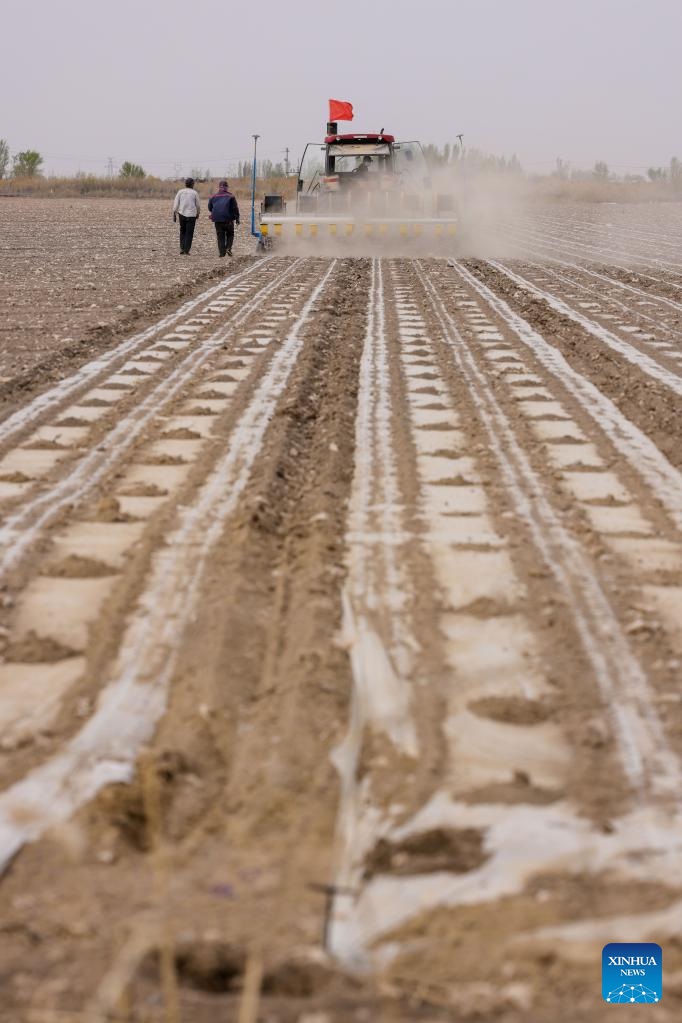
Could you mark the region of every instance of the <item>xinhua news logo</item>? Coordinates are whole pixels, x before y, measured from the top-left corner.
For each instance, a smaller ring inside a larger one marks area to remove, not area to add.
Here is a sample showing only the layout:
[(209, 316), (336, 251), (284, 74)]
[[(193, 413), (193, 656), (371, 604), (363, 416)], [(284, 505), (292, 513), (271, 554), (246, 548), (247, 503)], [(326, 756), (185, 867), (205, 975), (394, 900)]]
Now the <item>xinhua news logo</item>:
[(602, 949), (602, 994), (605, 1001), (612, 1004), (657, 1003), (662, 999), (662, 951), (660, 945), (653, 943), (609, 943)]

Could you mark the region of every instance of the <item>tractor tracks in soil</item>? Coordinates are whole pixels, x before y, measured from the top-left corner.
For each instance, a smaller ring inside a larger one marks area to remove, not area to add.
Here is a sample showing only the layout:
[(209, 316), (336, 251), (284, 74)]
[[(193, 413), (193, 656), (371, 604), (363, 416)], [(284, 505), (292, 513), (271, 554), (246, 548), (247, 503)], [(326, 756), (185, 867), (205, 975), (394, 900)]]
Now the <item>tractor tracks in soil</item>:
[[(670, 932), (680, 894), (673, 870), (681, 852), (679, 626), (682, 609), (682, 479), (659, 442), (676, 398), (674, 361), (609, 324), (618, 347), (575, 317), (601, 323), (549, 269), (474, 261), (274, 259), (233, 277), (32, 403), (1, 437), (4, 662), (0, 666), (2, 916), (18, 936), (7, 954), (10, 1012), (79, 1009), (98, 991), (153, 1006), (159, 913), (169, 925), (184, 1010), (198, 1023), (212, 1018), (211, 990), (233, 1004), (248, 961), (264, 962), (266, 999), (287, 1021), (304, 1007), (391, 1005), (402, 1019), (403, 998), (419, 997), (429, 1020), (467, 1014), (485, 987), (486, 1010), (507, 1020), (560, 1020), (565, 991), (586, 999), (579, 967), (585, 949), (618, 936), (625, 898), (641, 939)], [(166, 865), (162, 899), (153, 889), (142, 767), (151, 756), (160, 793)], [(643, 414), (636, 396), (653, 385), (659, 402)], [(620, 379), (616, 394), (601, 367), (605, 351)], [(339, 984), (334, 963), (366, 980)], [(549, 965), (541, 957), (550, 934), (558, 951)], [(579, 330), (580, 355), (566, 338)], [(511, 959), (515, 977), (498, 983)]]

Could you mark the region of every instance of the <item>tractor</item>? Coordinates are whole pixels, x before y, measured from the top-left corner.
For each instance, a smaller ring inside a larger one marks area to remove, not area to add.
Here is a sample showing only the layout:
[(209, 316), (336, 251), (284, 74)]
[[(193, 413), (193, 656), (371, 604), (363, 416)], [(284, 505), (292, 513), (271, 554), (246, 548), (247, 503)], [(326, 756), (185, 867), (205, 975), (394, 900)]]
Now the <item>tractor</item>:
[(260, 220), (260, 246), (266, 248), (283, 241), (289, 248), (326, 240), (333, 247), (342, 240), (344, 250), (355, 249), (364, 253), (375, 251), (391, 253), (452, 249), (458, 227), (453, 196), (435, 192), (421, 144), (417, 142), (397, 142), (394, 136), (384, 132), (339, 134), (337, 123), (329, 122), (324, 143), (310, 143), (306, 146), (299, 166), (295, 204), (278, 195), (266, 195), (261, 205)]

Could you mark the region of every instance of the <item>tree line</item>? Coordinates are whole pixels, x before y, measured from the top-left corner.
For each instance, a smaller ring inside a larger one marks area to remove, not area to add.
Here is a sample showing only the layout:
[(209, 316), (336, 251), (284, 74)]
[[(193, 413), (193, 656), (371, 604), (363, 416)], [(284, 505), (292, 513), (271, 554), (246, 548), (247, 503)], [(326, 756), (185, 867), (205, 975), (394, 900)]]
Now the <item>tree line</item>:
[(515, 153), (510, 157), (492, 155), (474, 147), (464, 147), (460, 141), (452, 144), (446, 143), (442, 147), (432, 144), (424, 145), (423, 149), (426, 160), (430, 168), (435, 169), (442, 167), (458, 167), (464, 170), (478, 173), (483, 172), (494, 172), (521, 176), (524, 172), (523, 167)]
[[(5, 139), (0, 139), (0, 180), (10, 177), (19, 178), (28, 178), (40, 176), (45, 162), (42, 154), (35, 150), (25, 150), (11, 155), (8, 143)], [(285, 164), (267, 159), (257, 161), (257, 176), (263, 178), (286, 177)], [(144, 179), (148, 174), (140, 164), (126, 160), (121, 164), (117, 176), (124, 179)], [(224, 175), (240, 178), (250, 178), (252, 174), (252, 162), (246, 160), (237, 162), (233, 169), (236, 173)], [(190, 175), (196, 182), (205, 182), (213, 179), (210, 169), (196, 167), (191, 170)], [(79, 174), (75, 177), (83, 176)]]
[[(492, 155), (475, 148), (465, 148), (460, 141), (452, 144), (448, 143), (442, 146), (428, 144), (423, 147), (427, 163), (433, 169), (456, 166), (472, 173), (491, 172), (522, 176), (525, 172), (516, 154), (508, 158)], [(573, 167), (569, 161), (557, 157), (555, 168), (550, 176), (566, 181), (593, 181), (636, 183), (648, 181), (670, 184), (675, 190), (682, 190), (682, 161), (673, 156), (667, 166), (649, 167), (645, 176), (628, 174), (621, 177), (613, 172), (605, 161), (597, 161), (590, 171)], [(7, 140), (0, 138), (0, 180), (10, 177), (19, 178), (31, 178), (41, 175), (44, 162), (43, 154), (30, 148), (11, 155)], [(258, 178), (280, 178), (286, 176), (286, 166), (281, 162), (264, 159), (257, 162), (256, 170)], [(126, 160), (120, 166), (117, 176), (123, 179), (144, 179), (148, 175), (140, 164)], [(236, 173), (225, 175), (243, 179), (250, 179), (253, 168), (251, 160), (237, 161), (233, 169)], [(209, 169), (193, 168), (189, 175), (199, 182), (209, 181), (214, 177)]]
[[(10, 177), (21, 178), (38, 177), (42, 172), (44, 161), (43, 155), (39, 151), (29, 149), (18, 152), (11, 156), (10, 150), (7, 140), (0, 138), (0, 180)], [(136, 178), (141, 179), (147, 176), (143, 167), (130, 161), (124, 161), (119, 171), (119, 176), (123, 178)]]
[(564, 181), (584, 181), (591, 180), (605, 182), (623, 182), (629, 184), (635, 184), (647, 181), (667, 183), (675, 189), (682, 190), (682, 161), (676, 157), (672, 157), (667, 167), (649, 167), (646, 172), (646, 177), (642, 174), (627, 174), (620, 176), (612, 171), (606, 161), (597, 161), (591, 170), (583, 170), (572, 166), (570, 162), (561, 158), (557, 158), (555, 168), (551, 176)]

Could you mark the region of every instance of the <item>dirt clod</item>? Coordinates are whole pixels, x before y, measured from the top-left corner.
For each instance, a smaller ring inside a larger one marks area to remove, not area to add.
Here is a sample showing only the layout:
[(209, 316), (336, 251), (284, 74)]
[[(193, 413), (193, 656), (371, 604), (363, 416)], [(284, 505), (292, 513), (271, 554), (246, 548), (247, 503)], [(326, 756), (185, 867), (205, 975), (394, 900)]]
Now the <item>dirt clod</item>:
[(475, 829), (458, 829), (435, 828), (395, 842), (387, 839), (380, 839), (366, 859), (364, 874), (366, 878), (382, 873), (389, 873), (400, 876), (445, 871), (456, 873), (464, 873), (477, 868), (486, 860), (482, 833)]

